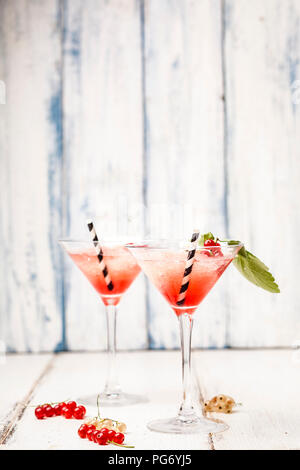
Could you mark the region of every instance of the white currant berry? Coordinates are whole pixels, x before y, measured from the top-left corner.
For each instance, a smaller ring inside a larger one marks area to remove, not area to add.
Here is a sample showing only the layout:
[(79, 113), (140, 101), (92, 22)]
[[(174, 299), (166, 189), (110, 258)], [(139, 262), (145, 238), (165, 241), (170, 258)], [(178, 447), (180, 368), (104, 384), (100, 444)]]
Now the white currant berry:
[(117, 422), (116, 425), (116, 430), (117, 428), (118, 432), (125, 433), (127, 429), (127, 427), (125, 423), (121, 422)]
[(113, 427), (113, 423), (112, 420), (108, 419), (104, 419), (102, 422), (102, 427), (104, 427), (108, 429), (113, 429), (114, 425)]

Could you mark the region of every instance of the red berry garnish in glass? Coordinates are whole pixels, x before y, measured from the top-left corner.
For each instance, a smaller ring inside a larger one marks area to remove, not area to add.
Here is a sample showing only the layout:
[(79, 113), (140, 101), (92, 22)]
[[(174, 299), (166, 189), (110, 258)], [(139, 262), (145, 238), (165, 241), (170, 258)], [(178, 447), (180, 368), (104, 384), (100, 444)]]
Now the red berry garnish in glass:
[(93, 434), (94, 430), (92, 429), (88, 429), (86, 433), (86, 438), (88, 438), (88, 440), (92, 441), (93, 437)]
[(114, 442), (118, 444), (122, 444), (124, 441), (125, 437), (123, 433), (116, 433), (113, 439), (113, 443)]
[(67, 419), (71, 419), (73, 415), (72, 409), (71, 411), (66, 405), (65, 407), (63, 407), (62, 411), (62, 415)]
[(77, 406), (77, 405), (75, 401), (70, 401), (66, 403), (67, 409), (68, 407), (71, 411), (75, 411), (74, 410)]
[(35, 408), (35, 415), (37, 419), (43, 419), (45, 416), (43, 408), (39, 406), (40, 407)]
[(109, 441), (113, 441), (113, 439), (116, 433), (117, 432), (113, 430), (109, 430), (107, 434), (107, 437)]
[(82, 424), (79, 428), (78, 430), (78, 434), (82, 439), (86, 438), (87, 432), (88, 430), (88, 426), (86, 424)]
[(84, 406), (79, 406), (74, 409), (73, 414), (74, 418), (79, 419), (83, 419), (86, 413), (86, 410)]
[(45, 407), (44, 412), (46, 417), (53, 417), (55, 412), (54, 411), (53, 407), (51, 405), (47, 405), (49, 406)]
[(101, 431), (99, 432), (98, 432), (95, 438), (95, 442), (96, 442), (100, 445), (106, 445), (108, 440), (107, 437), (107, 435), (101, 432)]
[(216, 246), (217, 243), (215, 242), (213, 241), (215, 240), (209, 239), (205, 241), (204, 244), (205, 247)]

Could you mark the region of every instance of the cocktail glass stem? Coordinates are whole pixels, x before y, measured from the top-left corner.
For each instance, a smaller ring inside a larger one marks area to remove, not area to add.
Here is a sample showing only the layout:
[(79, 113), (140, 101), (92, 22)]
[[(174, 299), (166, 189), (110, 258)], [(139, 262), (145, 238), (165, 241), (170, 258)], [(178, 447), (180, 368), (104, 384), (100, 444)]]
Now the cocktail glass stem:
[(187, 423), (191, 423), (198, 419), (197, 418), (194, 408), (193, 401), (192, 378), (191, 369), (191, 340), (192, 336), (193, 320), (191, 316), (187, 313), (183, 313), (178, 317), (179, 321), (181, 343), (182, 359), (182, 370), (183, 392), (183, 400), (179, 410), (178, 417), (181, 421)]
[(117, 366), (116, 361), (116, 330), (117, 308), (115, 305), (106, 305), (107, 331), (107, 342), (108, 364), (108, 370), (106, 383), (104, 391), (105, 395), (110, 396), (116, 396), (120, 394), (121, 390), (119, 383), (118, 376)]

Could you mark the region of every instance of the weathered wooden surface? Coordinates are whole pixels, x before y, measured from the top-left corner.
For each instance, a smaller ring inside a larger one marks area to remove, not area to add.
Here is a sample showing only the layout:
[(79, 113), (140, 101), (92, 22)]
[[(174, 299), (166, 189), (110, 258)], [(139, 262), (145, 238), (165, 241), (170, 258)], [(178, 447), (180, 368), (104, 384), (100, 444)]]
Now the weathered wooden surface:
[(1, 262), (0, 279), (1, 291), (0, 338), (9, 350), (34, 351), (61, 349), (63, 345), (63, 295), (61, 254), (57, 242), (61, 232), (61, 170), (62, 158), (61, 135), (61, 46), (60, 11), (59, 1), (47, 1), (22, 0), (13, 2), (1, 1), (0, 56), (0, 76), (6, 84), (6, 105), (0, 105), (0, 169), (1, 185), (0, 212), (1, 220), (0, 238)]
[[(86, 217), (96, 215), (97, 231), (102, 238), (125, 235), (134, 229), (128, 219), (135, 214), (130, 213), (134, 207), (139, 211), (143, 204), (143, 165), (142, 68), (140, 22), (140, 11), (136, 0), (125, 0), (112, 2), (89, 0), (88, 5), (80, 0), (66, 2), (64, 13), (64, 40), (64, 144), (65, 152), (64, 165), (66, 196), (65, 233), (69, 236), (87, 239)], [(106, 349), (106, 331), (104, 306), (98, 296), (74, 266), (66, 262), (65, 280), (66, 341), (68, 349)], [(144, 281), (141, 275), (135, 283), (135, 290), (130, 290), (122, 299), (118, 321), (118, 346), (129, 350), (147, 347), (147, 335), (144, 288)], [(129, 322), (134, 325), (129, 336), (126, 326)], [(142, 221), (142, 211), (136, 215)]]
[[(270, 295), (242, 281), (233, 272), (230, 296), (231, 307), (228, 322), (228, 343), (233, 346), (243, 347), (272, 346), (290, 345), (299, 339), (300, 330), (298, 274), (299, 245), (293, 243), (300, 221), (298, 182), (300, 178), (299, 141), (300, 107), (295, 102), (294, 82), (300, 75), (300, 63), (299, 59), (300, 43), (299, 29), (300, 19), (300, 3), (292, 1), (283, 2), (270, 0), (249, 2), (243, 0), (226, 2), (224, 15), (225, 29), (224, 51), (226, 82), (226, 144), (228, 187), (228, 213), (230, 234), (244, 241), (249, 250), (260, 256), (276, 275), (282, 291), (281, 295)], [(285, 246), (284, 255), (281, 246)]]
[[(147, 213), (147, 229), (153, 237), (190, 237), (195, 225), (203, 232), (213, 230), (219, 233), (226, 233), (224, 206), (224, 189), (222, 72), (221, 43), (221, 13), (220, 2), (203, 1), (199, 2), (163, 2), (145, 1), (145, 65), (146, 87), (145, 91), (147, 120), (146, 134), (147, 140), (147, 169), (146, 198), (149, 209)], [(205, 304), (205, 316), (200, 314), (194, 338), (197, 345), (222, 347), (225, 343), (226, 302), (221, 302), (226, 294), (222, 285)], [(169, 308), (151, 286), (149, 293), (150, 314), (149, 319), (149, 332), (152, 347), (173, 347), (178, 345), (177, 324), (169, 313)]]
[[(125, 391), (148, 395), (148, 403), (113, 409), (105, 408), (105, 415), (125, 421), (128, 426), (127, 442), (134, 445), (137, 450), (144, 449), (300, 449), (300, 412), (297, 402), (300, 383), (298, 358), (292, 350), (225, 350), (221, 351), (194, 351), (194, 369), (200, 389), (200, 394), (205, 400), (219, 393), (229, 394), (243, 404), (231, 415), (213, 415), (229, 424), (229, 430), (221, 434), (206, 436), (192, 435), (180, 436), (147, 431), (146, 422), (154, 418), (172, 416), (177, 410), (181, 397), (181, 364), (179, 352), (152, 351), (120, 353), (121, 382)], [(22, 407), (22, 414), (15, 416), (14, 425), (9, 427), (12, 417), (11, 412), (2, 422), (0, 441), (3, 449), (102, 449), (91, 442), (79, 439), (77, 435), (78, 421), (58, 417), (42, 421), (35, 420), (33, 404), (71, 398), (101, 390), (104, 384), (106, 361), (104, 353), (60, 353), (51, 358), (47, 356), (8, 356), (6, 366), (0, 369), (4, 384), (1, 388), (1, 414), (10, 412), (17, 400)], [(96, 407), (91, 407), (87, 410), (92, 416), (96, 414)], [(11, 377), (19, 377), (13, 381), (13, 387), (9, 386)]]
[[(200, 230), (241, 239), (268, 264), (278, 279), (283, 294), (273, 296), (248, 285), (233, 269), (229, 269), (198, 310), (193, 344), (205, 347), (242, 346), (288, 346), (299, 340), (300, 322), (297, 310), (300, 301), (297, 286), (300, 247), (293, 242), (299, 226), (299, 110), (300, 50), (299, 37), (300, 5), (297, 0), (198, 0), (109, 0), (8, 0), (0, 0), (0, 80), (6, 84), (6, 104), (0, 104), (0, 256), (0, 338), (8, 350), (27, 351), (105, 349), (105, 323), (103, 306), (95, 293), (57, 245), (60, 235), (85, 237), (85, 218), (90, 215), (99, 215), (99, 230), (102, 236), (137, 235), (144, 233), (155, 237), (188, 236), (196, 224)], [(178, 347), (178, 337), (176, 319), (162, 298), (139, 277), (120, 305), (118, 344), (122, 349)]]

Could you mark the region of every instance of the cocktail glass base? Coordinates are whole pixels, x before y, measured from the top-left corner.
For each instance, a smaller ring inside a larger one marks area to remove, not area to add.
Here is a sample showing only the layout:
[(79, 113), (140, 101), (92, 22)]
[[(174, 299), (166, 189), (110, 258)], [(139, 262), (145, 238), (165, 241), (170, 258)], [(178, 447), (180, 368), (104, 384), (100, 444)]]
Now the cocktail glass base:
[(217, 433), (226, 431), (229, 427), (228, 425), (220, 421), (216, 420), (212, 420), (202, 417), (198, 417), (192, 421), (189, 422), (181, 420), (179, 417), (174, 417), (176, 418), (154, 420), (148, 423), (147, 427), (152, 431), (164, 433), (187, 434), (192, 434), (197, 433), (202, 434)]
[[(102, 392), (99, 397), (99, 403), (100, 407), (110, 407), (127, 406), (137, 404), (147, 403), (148, 401), (147, 397), (141, 395), (129, 394), (121, 392), (119, 393), (110, 394)], [(98, 394), (93, 394), (95, 395), (86, 396), (78, 398), (78, 401), (83, 404), (91, 406), (96, 406), (97, 402)]]

